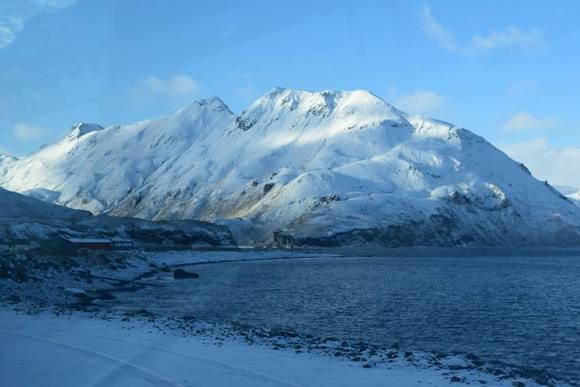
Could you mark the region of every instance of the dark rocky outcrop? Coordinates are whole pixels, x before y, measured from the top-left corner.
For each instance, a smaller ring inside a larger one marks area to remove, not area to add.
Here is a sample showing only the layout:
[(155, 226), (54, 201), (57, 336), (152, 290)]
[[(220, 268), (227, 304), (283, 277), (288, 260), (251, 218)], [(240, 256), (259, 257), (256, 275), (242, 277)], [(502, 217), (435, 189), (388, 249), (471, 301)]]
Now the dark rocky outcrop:
[(199, 274), (187, 271), (183, 269), (179, 268), (174, 270), (173, 274), (173, 278), (176, 279), (186, 279), (199, 278)]

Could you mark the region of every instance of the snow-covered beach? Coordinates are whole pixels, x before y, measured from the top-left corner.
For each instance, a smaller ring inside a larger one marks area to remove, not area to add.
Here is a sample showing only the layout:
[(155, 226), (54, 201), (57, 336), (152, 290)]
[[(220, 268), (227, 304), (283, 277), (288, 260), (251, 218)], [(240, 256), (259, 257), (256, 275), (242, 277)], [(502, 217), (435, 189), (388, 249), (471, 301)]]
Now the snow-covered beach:
[[(287, 332), (212, 323), (181, 317), (156, 315), (146, 310), (130, 310), (124, 314), (112, 312), (100, 307), (108, 302), (98, 288), (106, 288), (115, 298), (122, 299), (128, 284), (153, 284), (153, 279), (144, 273), (161, 272), (186, 264), (256, 260), (315, 258), (331, 258), (333, 254), (271, 250), (243, 251), (160, 252), (133, 255), (114, 270), (104, 267), (91, 269), (92, 280), (82, 276), (84, 268), (78, 267), (63, 271), (56, 268), (44, 269), (44, 278), (37, 278), (38, 272), (27, 273), (34, 280), (18, 283), (10, 279), (2, 279), (3, 307), (0, 313), (0, 334), (4, 344), (0, 353), (2, 382), (6, 385), (45, 386), (58, 382), (58, 386), (99, 385), (139, 386), (147, 385), (220, 386), (268, 386), (273, 385), (310, 386), (417, 386), (421, 385), (444, 386), (460, 383), (482, 385), (542, 385), (531, 375), (483, 367), (479, 359), (462, 356), (400, 351), (396, 348), (381, 348), (344, 342), (331, 338), (306, 338), (291, 331)], [(27, 297), (38, 299), (42, 290), (49, 295), (40, 302), (29, 303)], [(111, 287), (111, 282), (100, 277), (127, 281)], [(554, 379), (547, 379), (549, 385), (558, 385)]]
[(154, 386), (408, 386), (447, 386), (452, 382), (436, 369), (400, 365), (389, 368), (363, 368), (359, 363), (311, 354), (296, 354), (291, 350), (274, 350), (259, 346), (249, 346), (233, 339), (216, 340), (207, 337), (160, 331), (152, 328), (150, 323), (110, 321), (77, 316), (57, 317), (45, 314), (31, 316), (18, 314), (5, 310), (0, 313), (0, 332), (3, 344), (0, 353), (0, 373), (3, 385), (10, 386)]

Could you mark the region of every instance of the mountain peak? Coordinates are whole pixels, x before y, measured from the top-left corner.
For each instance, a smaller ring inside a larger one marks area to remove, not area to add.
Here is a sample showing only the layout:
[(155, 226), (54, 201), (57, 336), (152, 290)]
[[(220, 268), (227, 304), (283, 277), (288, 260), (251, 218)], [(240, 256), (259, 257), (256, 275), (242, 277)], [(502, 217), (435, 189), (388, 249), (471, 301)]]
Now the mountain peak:
[(254, 102), (245, 112), (256, 110), (271, 110), (287, 108), (292, 111), (297, 109), (299, 106), (304, 107), (306, 111), (315, 107), (319, 108), (324, 107), (330, 111), (340, 104), (343, 107), (351, 107), (366, 110), (379, 108), (383, 109), (391, 115), (401, 115), (402, 113), (376, 95), (369, 91), (361, 89), (357, 90), (335, 90), (327, 89), (315, 92), (298, 89), (290, 89), (279, 87), (275, 87)]
[(230, 111), (229, 107), (227, 105), (223, 100), (216, 96), (215, 96), (207, 98), (195, 102), (199, 105), (202, 106), (208, 106), (215, 109), (220, 110), (225, 110)]
[(326, 89), (318, 91), (311, 91), (300, 89), (285, 88), (277, 86), (270, 90), (260, 98), (257, 100), (270, 100), (292, 96), (292, 97), (309, 98), (323, 97), (326, 98), (335, 98), (335, 99), (355, 96), (359, 98), (373, 100), (378, 100), (386, 104), (387, 103), (371, 92), (363, 89), (351, 90), (342, 90)]
[(0, 162), (7, 161), (14, 161), (19, 159), (15, 157), (7, 154), (4, 154), (0, 153)]
[(189, 105), (179, 110), (177, 113), (188, 114), (192, 114), (204, 110), (214, 112), (225, 112), (233, 116), (233, 114), (225, 102), (218, 97), (214, 96), (215, 97), (211, 97), (195, 101)]
[(82, 122), (78, 122), (71, 127), (70, 131), (71, 135), (77, 138), (81, 137), (92, 132), (103, 130), (104, 128), (98, 124)]

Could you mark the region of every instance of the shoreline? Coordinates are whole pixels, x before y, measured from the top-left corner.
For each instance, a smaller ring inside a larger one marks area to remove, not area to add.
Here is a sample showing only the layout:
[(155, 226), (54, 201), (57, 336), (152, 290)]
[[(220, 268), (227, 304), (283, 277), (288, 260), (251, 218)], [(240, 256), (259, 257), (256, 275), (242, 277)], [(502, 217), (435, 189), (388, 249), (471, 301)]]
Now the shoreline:
[[(99, 305), (108, 301), (94, 297), (87, 302), (81, 302), (87, 293), (72, 294), (72, 299), (79, 298), (77, 307), (62, 307), (57, 304), (49, 304), (29, 311), (45, 318), (51, 307), (56, 319), (92, 319), (96, 321), (109, 321), (106, 325), (125, 324), (134, 324), (162, 336), (169, 335), (204, 341), (220, 346), (226, 339), (244, 347), (259, 348), (266, 353), (290, 352), (289, 356), (307, 356), (314, 361), (313, 366), (324, 359), (331, 359), (347, 369), (380, 370), (387, 381), (390, 373), (404, 369), (408, 375), (431, 375), (426, 379), (437, 378), (436, 386), (460, 383), (499, 385), (565, 385), (544, 372), (523, 367), (486, 364), (473, 355), (447, 355), (408, 351), (404, 352), (395, 347), (384, 348), (364, 343), (347, 343), (338, 339), (303, 337), (291, 330), (280, 330), (276, 331), (234, 324), (222, 325), (207, 323), (185, 316), (157, 316), (144, 309), (131, 311), (122, 315), (101, 309)], [(135, 274), (143, 275), (147, 271), (164, 271), (168, 268), (213, 263), (284, 259), (331, 258), (338, 256), (316, 252), (309, 255), (292, 256), (290, 251), (230, 252), (235, 258), (224, 259), (223, 252), (180, 252), (147, 253), (129, 262), (129, 269), (119, 271), (123, 278), (115, 278), (122, 284), (135, 283)], [(154, 278), (138, 278), (146, 285), (153, 285)], [(109, 288), (100, 291), (118, 293), (109, 283)], [(151, 258), (155, 260), (157, 268), (151, 268)], [(7, 308), (1, 308), (0, 313), (4, 315), (8, 312)], [(96, 276), (103, 276), (103, 271), (95, 270)], [(134, 288), (129, 291), (136, 291), (140, 288)]]
[[(437, 386), (447, 386), (453, 383), (432, 369), (425, 369), (408, 366), (366, 369), (360, 366), (354, 366), (343, 360), (311, 354), (297, 354), (289, 350), (273, 350), (243, 343), (231, 337), (217, 336), (213, 338), (197, 335), (180, 335), (174, 332), (163, 332), (151, 328), (151, 324), (143, 320), (127, 322), (111, 321), (75, 315), (55, 317), (43, 314), (34, 316), (18, 315), (0, 309), (0, 332), (6, 345), (0, 352), (0, 358), (7, 360), (0, 367), (4, 381), (11, 385), (41, 386), (50, 384), (59, 375), (59, 386), (79, 385), (77, 375), (61, 374), (65, 370), (72, 370), (90, 359), (92, 366), (91, 371), (84, 369), (81, 380), (107, 380), (114, 376), (115, 382), (107, 385), (130, 386), (152, 385), (207, 386), (219, 385), (236, 386), (363, 386), (380, 385), (415, 386), (419, 384)], [(50, 367), (55, 350), (60, 358), (61, 370), (56, 370)], [(29, 369), (25, 365), (10, 367), (10, 364), (21, 364), (29, 358), (33, 360)]]

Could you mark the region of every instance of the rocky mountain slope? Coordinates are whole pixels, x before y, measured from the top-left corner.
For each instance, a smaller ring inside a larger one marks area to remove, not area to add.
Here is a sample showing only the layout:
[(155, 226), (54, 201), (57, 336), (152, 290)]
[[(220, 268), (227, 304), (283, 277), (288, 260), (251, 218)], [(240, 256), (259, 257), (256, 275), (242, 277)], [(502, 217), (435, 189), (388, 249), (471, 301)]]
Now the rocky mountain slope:
[(481, 137), (449, 123), (405, 114), (367, 91), (334, 91), (310, 92), (276, 88), (256, 101), (239, 115), (233, 114), (222, 101), (216, 98), (199, 101), (168, 116), (127, 125), (103, 128), (93, 124), (77, 124), (59, 141), (19, 160), (7, 159), (0, 160), (0, 186), (51, 202), (94, 212), (151, 219), (197, 219), (222, 222), (230, 226), (241, 243), (270, 243), (276, 231), (291, 243), (318, 244), (372, 243), (391, 245), (529, 245), (580, 244), (580, 209), (548, 184), (536, 180), (524, 166), (512, 160)]
[(219, 246), (230, 246), (235, 244), (227, 228), (202, 222), (192, 221), (156, 222), (126, 218), (121, 218), (106, 216), (92, 216), (91, 212), (75, 210), (44, 202), (16, 193), (0, 189), (0, 240), (25, 239), (30, 239), (38, 241), (46, 240), (56, 237), (87, 237), (130, 238), (140, 244), (161, 245), (184, 245), (201, 244)]

